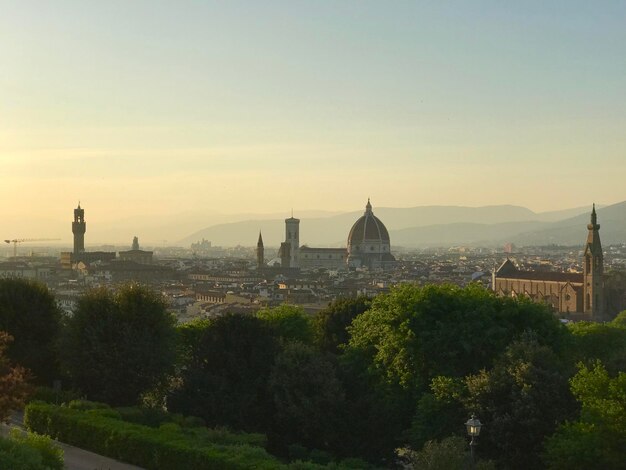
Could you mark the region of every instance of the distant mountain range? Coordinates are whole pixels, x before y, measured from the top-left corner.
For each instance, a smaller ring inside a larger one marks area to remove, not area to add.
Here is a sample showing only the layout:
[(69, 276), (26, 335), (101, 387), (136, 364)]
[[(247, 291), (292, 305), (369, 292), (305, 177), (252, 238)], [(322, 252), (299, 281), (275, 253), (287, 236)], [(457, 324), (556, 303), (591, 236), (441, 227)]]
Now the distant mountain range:
[[(374, 214), (383, 221), (389, 230), (392, 246), (421, 247), (460, 245), (500, 245), (506, 242), (512, 242), (522, 246), (529, 245), (562, 244), (576, 245), (584, 242), (591, 207), (582, 207), (552, 212), (536, 213), (524, 207), (508, 205), (478, 207), (440, 206), (425, 206), (409, 208), (374, 208)], [(284, 239), (284, 218), (268, 219), (260, 218), (217, 224), (198, 231), (179, 241), (178, 245), (187, 246), (203, 238), (209, 240), (216, 246), (255, 245), (259, 230), (263, 232), (264, 241), (267, 246), (278, 246)], [(318, 246), (345, 246), (349, 230), (353, 224), (364, 212), (357, 211), (330, 216), (305, 218), (301, 215), (300, 234), (301, 245)], [(626, 242), (626, 201), (598, 209), (598, 218), (602, 228), (600, 233), (604, 244)]]

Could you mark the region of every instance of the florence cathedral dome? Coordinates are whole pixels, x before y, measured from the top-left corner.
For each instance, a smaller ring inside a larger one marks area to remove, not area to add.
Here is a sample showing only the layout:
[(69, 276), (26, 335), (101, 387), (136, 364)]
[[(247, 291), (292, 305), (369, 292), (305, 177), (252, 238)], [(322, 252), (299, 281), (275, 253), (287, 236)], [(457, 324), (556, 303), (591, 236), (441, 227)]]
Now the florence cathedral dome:
[(380, 219), (373, 214), (372, 208), (369, 198), (368, 200), (365, 212), (354, 224), (351, 229), (348, 236), (348, 264), (353, 267), (383, 268), (395, 262), (395, 258), (391, 255), (389, 234), (387, 229)]

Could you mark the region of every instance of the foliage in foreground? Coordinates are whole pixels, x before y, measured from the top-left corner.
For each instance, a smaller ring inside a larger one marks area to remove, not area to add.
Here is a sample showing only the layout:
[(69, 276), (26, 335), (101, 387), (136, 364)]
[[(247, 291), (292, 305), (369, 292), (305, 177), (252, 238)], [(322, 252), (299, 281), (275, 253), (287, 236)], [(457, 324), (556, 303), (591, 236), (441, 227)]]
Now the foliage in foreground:
[(173, 372), (176, 355), (176, 338), (175, 319), (168, 311), (163, 299), (149, 289), (135, 284), (128, 284), (116, 293), (103, 289), (92, 290), (82, 297), (73, 316), (67, 319), (62, 338), (62, 362), (75, 387), (82, 391), (91, 399), (121, 406), (137, 404), (142, 394), (158, 386)]
[(63, 470), (64, 466), (63, 455), (63, 450), (53, 444), (52, 440), (48, 437), (32, 433), (25, 433), (13, 428), (8, 439), (0, 437), (0, 469), (21, 470)]
[(615, 377), (611, 377), (603, 365), (598, 361), (591, 368), (580, 363), (579, 372), (570, 380), (572, 392), (581, 405), (580, 418), (576, 421), (564, 423), (546, 443), (545, 459), (550, 469), (574, 470), (593, 468), (601, 468), (607, 470), (626, 469), (626, 372), (619, 372)]
[[(122, 421), (122, 414), (102, 403), (78, 401), (67, 407), (63, 407), (37, 402), (30, 403), (26, 408), (24, 421), (28, 429), (44, 433), (62, 441), (121, 461), (156, 470), (169, 470), (175, 468), (191, 468), (195, 470), (240, 469), (273, 469), (326, 470), (368, 469), (369, 465), (357, 459), (347, 459), (338, 463), (331, 462), (331, 455), (326, 462), (298, 462), (284, 464), (269, 454), (262, 447), (249, 443), (264, 443), (264, 438), (259, 441), (258, 436), (197, 427), (184, 428), (172, 422), (154, 428)], [(312, 452), (308, 457), (314, 461), (316, 456)]]
[(272, 329), (259, 318), (239, 315), (228, 315), (214, 319), (198, 321), (181, 327), (180, 332), (183, 345), (184, 367), (180, 369), (178, 386), (171, 391), (167, 399), (168, 409), (186, 415), (200, 416), (211, 426), (228, 426), (234, 429), (266, 432), (272, 411), (267, 394), (267, 385), (274, 359), (279, 350), (279, 344)]
[(295, 341), (307, 344), (313, 343), (313, 327), (311, 317), (306, 313), (302, 307), (290, 305), (281, 305), (273, 308), (266, 308), (259, 311), (255, 316), (264, 321), (282, 342), (286, 342)]
[(83, 448), (115, 459), (150, 469), (192, 468), (200, 470), (221, 468), (226, 469), (239, 469), (248, 468), (271, 469), (280, 467), (280, 463), (262, 448), (245, 445), (225, 445), (212, 442), (185, 433), (176, 425), (166, 425), (157, 429), (125, 422), (110, 416), (111, 410), (97, 410), (85, 411), (34, 402), (26, 406), (24, 422), (29, 430), (48, 435), (63, 442)]
[(50, 383), (57, 378), (59, 372), (57, 343), (61, 325), (61, 313), (56, 304), (54, 297), (45, 285), (38, 282), (19, 279), (0, 279), (0, 331), (7, 331), (15, 340), (7, 351), (7, 355), (11, 361), (29, 369), (38, 384)]
[(0, 331), (0, 421), (5, 421), (8, 417), (11, 410), (22, 408), (27, 397), (30, 391), (30, 388), (26, 381), (28, 378), (28, 372), (22, 367), (12, 365), (5, 355), (6, 349), (12, 340), (11, 336), (4, 332)]
[(372, 365), (386, 381), (397, 384), (414, 394), (425, 391), (433, 378), (441, 375), (455, 377), (461, 377), (491, 366), (512, 341), (519, 339), (526, 330), (532, 330), (541, 344), (549, 344), (558, 349), (567, 331), (544, 306), (522, 299), (499, 298), (478, 285), (470, 285), (464, 288), (451, 285), (429, 285), (424, 287), (405, 286), (394, 288), (390, 294), (376, 297), (370, 309), (355, 319), (350, 328), (350, 347), (365, 352), (371, 359)]
[(471, 467), (471, 458), (467, 440), (461, 437), (456, 436), (452, 436), (439, 441), (430, 441), (426, 442), (422, 449), (418, 452), (407, 449), (399, 449), (398, 454), (400, 459), (404, 464), (405, 468), (420, 470), (464, 470), (470, 467), (479, 470), (495, 470), (496, 466), (492, 461), (484, 460), (479, 460)]

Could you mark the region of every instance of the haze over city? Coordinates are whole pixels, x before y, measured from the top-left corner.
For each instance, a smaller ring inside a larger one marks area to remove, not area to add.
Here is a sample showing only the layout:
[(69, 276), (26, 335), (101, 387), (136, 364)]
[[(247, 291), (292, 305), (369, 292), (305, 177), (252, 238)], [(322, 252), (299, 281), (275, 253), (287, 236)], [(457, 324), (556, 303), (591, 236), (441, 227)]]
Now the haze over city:
[(0, 470), (241, 470), (626, 470), (626, 2), (622, 0), (446, 0), (442, 1), (320, 0), (0, 0)]
[(69, 240), (67, 222), (79, 199), (86, 208), (91, 240), (99, 242), (129, 240), (127, 232), (113, 238), (98, 229), (132, 223), (144, 238), (154, 242), (183, 237), (213, 224), (251, 218), (288, 216), (292, 208), (302, 218), (361, 210), (368, 195), (377, 207), (410, 207), (426, 205), (519, 205), (540, 212), (624, 201), (623, 178), (626, 173), (626, 89), (626, 5), (621, 2), (524, 2), (518, 5), (493, 1), (432, 3), (330, 2), (43, 2), (0, 2), (0, 100), (3, 118), (0, 122), (1, 218), (9, 236), (54, 236)]

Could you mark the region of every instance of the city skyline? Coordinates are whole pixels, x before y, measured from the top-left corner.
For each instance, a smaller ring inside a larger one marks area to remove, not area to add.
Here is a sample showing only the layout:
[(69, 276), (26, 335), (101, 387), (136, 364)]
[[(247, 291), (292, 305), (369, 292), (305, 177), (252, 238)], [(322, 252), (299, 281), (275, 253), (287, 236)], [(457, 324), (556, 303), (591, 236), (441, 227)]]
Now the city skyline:
[(375, 2), (315, 3), (271, 2), (262, 4), (176, 2), (45, 3), (4, 1), (0, 27), (0, 100), (4, 119), (0, 122), (1, 218), (10, 236), (44, 236), (50, 220), (68, 221), (68, 212), (81, 200), (88, 209), (87, 223), (157, 217), (165, 223), (176, 223), (181, 214), (261, 214), (316, 210), (339, 212), (358, 210), (369, 195), (378, 207), (408, 207), (428, 205), (520, 205), (539, 212), (598, 204), (607, 205), (624, 200), (626, 95), (622, 80), (626, 74), (626, 6), (618, 2), (527, 2), (512, 6), (495, 2), (385, 5)]

